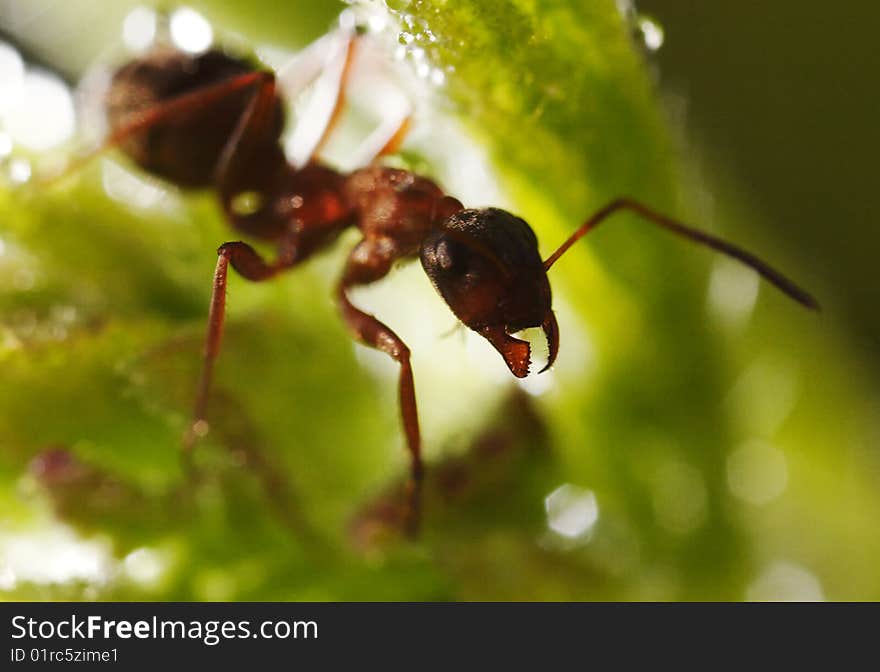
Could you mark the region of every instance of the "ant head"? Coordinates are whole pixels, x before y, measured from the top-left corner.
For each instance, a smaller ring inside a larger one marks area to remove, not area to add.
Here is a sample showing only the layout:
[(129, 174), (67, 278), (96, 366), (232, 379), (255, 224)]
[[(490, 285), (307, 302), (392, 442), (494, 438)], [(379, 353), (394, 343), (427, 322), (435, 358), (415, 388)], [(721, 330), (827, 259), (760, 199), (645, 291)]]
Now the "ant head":
[(756, 256), (739, 247), (663, 215), (633, 199), (622, 197), (613, 201), (587, 219), (552, 255), (542, 262), (538, 252), (536, 235), (525, 221), (501, 209), (460, 209), (460, 204), (452, 198), (447, 210), (439, 212), (442, 223), (422, 244), (420, 256), (423, 267), (436, 288), (455, 314), (465, 325), (481, 334), (501, 353), (512, 373), (520, 378), (529, 374), (530, 344), (510, 335), (527, 328), (542, 326), (548, 341), (549, 351), (548, 362), (542, 373), (554, 363), (558, 349), (558, 328), (551, 304), (551, 292), (546, 272), (575, 243), (614, 213), (626, 209), (644, 220), (692, 242), (705, 246), (739, 261), (757, 272), (791, 298), (808, 308), (818, 310), (819, 305), (815, 298)]
[(440, 294), (457, 317), (468, 327), (484, 336), (500, 352), (512, 373), (519, 378), (529, 374), (530, 348), (528, 343), (510, 335), (527, 328), (542, 327), (548, 340), (549, 358), (542, 372), (552, 365), (558, 350), (558, 328), (551, 306), (551, 291), (545, 268), (539, 254), (536, 235), (525, 221), (501, 209), (462, 209), (446, 219), (441, 226), (423, 242), (420, 255), (423, 268)]

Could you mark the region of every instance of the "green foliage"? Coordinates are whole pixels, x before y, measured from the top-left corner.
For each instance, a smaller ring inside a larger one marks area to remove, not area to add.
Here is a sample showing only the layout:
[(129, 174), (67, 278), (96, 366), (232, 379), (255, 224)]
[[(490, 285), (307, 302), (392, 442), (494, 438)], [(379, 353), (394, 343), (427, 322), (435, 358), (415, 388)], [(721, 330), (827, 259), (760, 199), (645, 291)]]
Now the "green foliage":
[[(0, 362), (4, 374), (0, 398), (0, 554), (63, 523), (110, 551), (112, 568), (103, 579), (60, 583), (20, 580), (6, 594), (11, 598), (186, 599), (738, 599), (769, 594), (756, 589), (772, 567), (799, 567), (786, 580), (817, 577), (826, 596), (839, 599), (880, 598), (876, 452), (870, 450), (869, 397), (833, 321), (805, 314), (770, 290), (762, 290), (752, 317), (726, 321), (706, 303), (708, 255), (624, 217), (576, 248), (554, 267), (552, 277), (562, 332), (562, 350), (548, 392), (530, 397), (509, 382), (476, 386), (463, 364), (450, 391), (425, 352), (415, 363), (431, 469), (424, 536), (414, 545), (393, 539), (393, 502), (405, 465), (395, 406), (394, 377), (361, 365), (328, 297), (342, 247), (277, 282), (256, 286), (231, 278), (229, 324), (219, 368), (211, 432), (197, 449), (198, 479), (187, 480), (177, 455), (192, 400), (216, 246), (230, 237), (210, 196), (187, 197), (179, 208), (142, 209), (112, 201), (101, 188), (98, 165), (61, 187), (0, 191), (0, 220), (8, 254), (0, 260)], [(388, 0), (389, 13), (447, 79), (438, 101), (490, 153), (492, 170), (516, 211), (533, 224), (546, 254), (590, 211), (624, 192), (691, 220), (708, 221), (690, 200), (639, 50), (613, 1), (576, 2), (557, 0)], [(283, 11), (310, 19), (298, 24), (278, 16), (276, 4), (215, 1), (198, 3), (213, 19), (232, 23), (251, 37), (300, 44), (320, 30), (329, 2), (288, 3)], [(594, 494), (599, 517), (590, 534), (571, 541), (547, 529), (544, 498), (565, 482)], [(428, 282), (416, 273), (400, 273), (376, 291), (414, 302), (411, 284)], [(164, 567), (158, 579), (148, 580), (136, 568), (146, 553)], [(425, 401), (461, 397), (451, 412)], [(428, 166), (441, 180), (449, 166)]]

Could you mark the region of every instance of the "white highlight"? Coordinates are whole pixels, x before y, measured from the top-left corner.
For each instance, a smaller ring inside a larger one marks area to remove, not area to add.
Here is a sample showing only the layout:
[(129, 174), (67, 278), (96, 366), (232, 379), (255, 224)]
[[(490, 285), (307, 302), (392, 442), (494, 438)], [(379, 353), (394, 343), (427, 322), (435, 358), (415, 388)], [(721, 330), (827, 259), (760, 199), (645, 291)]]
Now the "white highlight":
[(13, 142), (9, 135), (3, 132), (0, 132), (0, 160), (10, 155), (12, 151), (13, 147)]
[(643, 41), (647, 49), (653, 52), (658, 50), (663, 46), (665, 37), (664, 32), (661, 26), (651, 19), (643, 16), (639, 21), (639, 28), (642, 34)]
[(45, 585), (66, 583), (74, 580), (101, 583), (107, 579), (112, 565), (112, 558), (107, 544), (78, 538), (68, 527), (56, 526), (32, 531), (1, 535), (0, 541), (0, 587), (11, 589), (23, 582)]
[(551, 530), (564, 537), (571, 539), (587, 539), (591, 534), (599, 518), (599, 509), (595, 495), (591, 490), (585, 489), (569, 484), (564, 484), (548, 495), (545, 500), (545, 508), (548, 524)]
[(824, 601), (825, 597), (819, 579), (812, 573), (806, 569), (793, 563), (781, 561), (770, 566), (748, 587), (746, 598), (750, 601), (796, 601), (811, 602)]
[(555, 377), (552, 370), (540, 374), (534, 373), (525, 378), (520, 379), (516, 379), (516, 383), (528, 394), (532, 396), (542, 396), (555, 387)]
[(102, 182), (105, 192), (115, 200), (135, 208), (147, 210), (155, 209), (162, 212), (173, 213), (179, 206), (179, 201), (172, 192), (159, 186), (157, 182), (142, 177), (128, 170), (111, 159), (103, 159), (102, 164)]
[(145, 584), (155, 584), (161, 577), (166, 565), (161, 555), (157, 552), (148, 548), (142, 547), (133, 551), (126, 556), (123, 561), (123, 567), (126, 575), (132, 580), (138, 583)]
[(25, 70), (23, 61), (18, 51), (4, 42), (0, 42), (0, 91), (0, 116), (19, 101), (21, 97)]
[(752, 270), (727, 259), (717, 259), (711, 273), (708, 295), (708, 306), (710, 313), (726, 327), (733, 328), (744, 325), (752, 314), (758, 297), (760, 284), (758, 274)]
[(55, 75), (39, 69), (32, 69), (25, 72), (21, 85), (20, 95), (15, 98), (3, 114), (4, 128), (12, 140), (33, 151), (44, 151), (60, 144), (72, 137), (75, 129), (75, 113), (71, 91), (65, 83)]
[(206, 51), (211, 45), (213, 41), (213, 30), (209, 22), (199, 13), (189, 7), (181, 7), (173, 12), (170, 19), (170, 32), (172, 41), (181, 49), (190, 53), (200, 53)]
[(26, 182), (30, 179), (32, 172), (30, 164), (27, 160), (21, 158), (17, 158), (10, 161), (8, 172), (9, 178), (13, 183), (22, 184)]
[(368, 27), (371, 32), (378, 33), (382, 32), (387, 26), (388, 22), (387, 17), (385, 14), (376, 13), (369, 16), (367, 23)]
[(157, 29), (157, 16), (155, 11), (147, 7), (137, 6), (124, 19), (122, 32), (125, 45), (131, 51), (137, 53), (143, 52), (149, 48), (155, 40)]

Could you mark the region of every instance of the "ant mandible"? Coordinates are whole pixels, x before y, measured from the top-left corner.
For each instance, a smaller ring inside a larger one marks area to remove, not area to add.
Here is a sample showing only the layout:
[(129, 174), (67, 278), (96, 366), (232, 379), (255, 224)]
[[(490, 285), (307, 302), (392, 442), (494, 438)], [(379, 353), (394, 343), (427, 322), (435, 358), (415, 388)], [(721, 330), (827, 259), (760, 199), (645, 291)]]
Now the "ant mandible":
[(749, 252), (663, 215), (631, 198), (617, 198), (586, 220), (552, 255), (542, 261), (534, 232), (524, 220), (498, 208), (467, 209), (432, 180), (409, 171), (382, 166), (374, 160), (397, 149), (405, 134), (408, 117), (380, 144), (368, 165), (345, 175), (313, 158), (332, 130), (339, 113), (357, 37), (352, 33), (339, 53), (335, 100), (322, 133), (301, 166), (288, 162), (279, 140), (286, 120), (274, 73), (215, 49), (197, 56), (163, 45), (115, 71), (105, 102), (111, 131), (102, 148), (117, 146), (143, 169), (184, 189), (215, 189), (227, 222), (243, 236), (275, 244), (277, 257), (268, 262), (244, 241), (227, 242), (219, 247), (204, 350), (204, 360), (191, 424), (183, 444), (188, 456), (198, 436), (207, 430), (206, 409), (224, 324), (228, 265), (248, 281), (263, 282), (297, 265), (328, 246), (347, 228), (355, 225), (363, 235), (348, 257), (335, 294), (343, 320), (356, 339), (387, 354), (399, 364), (399, 404), (410, 464), (407, 492), (406, 529), (411, 535), (417, 531), (424, 469), (410, 349), (389, 326), (353, 305), (348, 290), (382, 279), (397, 261), (419, 257), (424, 271), (458, 319), (491, 343), (517, 378), (529, 375), (530, 345), (513, 335), (527, 328), (542, 327), (550, 352), (542, 372), (554, 365), (560, 341), (547, 271), (577, 241), (616, 212), (627, 210), (670, 232), (741, 261), (794, 300), (813, 310), (819, 306), (813, 297)]

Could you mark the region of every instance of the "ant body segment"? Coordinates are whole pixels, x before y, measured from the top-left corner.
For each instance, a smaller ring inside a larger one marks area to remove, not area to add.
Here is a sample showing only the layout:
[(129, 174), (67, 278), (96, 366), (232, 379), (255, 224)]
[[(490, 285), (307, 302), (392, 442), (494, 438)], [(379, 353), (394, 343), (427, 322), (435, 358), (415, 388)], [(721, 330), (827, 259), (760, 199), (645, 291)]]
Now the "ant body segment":
[(542, 327), (548, 341), (549, 357), (543, 371), (554, 365), (560, 341), (547, 271), (578, 240), (617, 211), (628, 210), (673, 233), (740, 260), (799, 303), (816, 309), (816, 300), (765, 263), (740, 248), (671, 219), (630, 198), (617, 199), (589, 218), (547, 260), (542, 260), (534, 232), (524, 220), (498, 208), (467, 209), (432, 180), (409, 171), (382, 166), (374, 160), (397, 149), (405, 134), (408, 117), (387, 136), (366, 166), (344, 174), (313, 158), (332, 130), (340, 108), (357, 38), (350, 36), (338, 57), (337, 95), (320, 138), (301, 166), (288, 161), (280, 143), (285, 115), (274, 74), (215, 49), (196, 56), (163, 45), (116, 70), (105, 101), (111, 131), (103, 147), (117, 146), (144, 170), (185, 189), (212, 189), (217, 193), (225, 220), (242, 236), (276, 245), (276, 258), (267, 261), (244, 241), (227, 242), (219, 247), (204, 350), (204, 360), (191, 425), (183, 444), (187, 455), (207, 428), (206, 411), (214, 365), (219, 353), (224, 322), (228, 266), (249, 281), (262, 282), (292, 268), (329, 246), (344, 230), (355, 226), (363, 236), (349, 255), (334, 294), (344, 322), (357, 340), (387, 354), (399, 364), (399, 403), (410, 466), (407, 493), (406, 529), (413, 535), (417, 530), (424, 470), (410, 350), (389, 326), (352, 304), (349, 290), (382, 279), (397, 261), (419, 258), (426, 275), (459, 320), (491, 343), (516, 378), (529, 375), (530, 344), (513, 336), (525, 328)]

